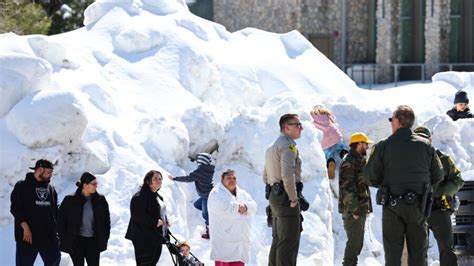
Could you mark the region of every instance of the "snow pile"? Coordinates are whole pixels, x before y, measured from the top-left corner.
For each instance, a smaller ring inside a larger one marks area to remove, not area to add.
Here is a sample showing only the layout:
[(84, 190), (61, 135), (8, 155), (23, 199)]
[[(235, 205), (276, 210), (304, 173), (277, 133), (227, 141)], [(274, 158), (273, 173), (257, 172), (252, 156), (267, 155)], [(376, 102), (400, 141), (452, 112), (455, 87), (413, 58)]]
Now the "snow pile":
[[(274, 34), (251, 28), (230, 34), (222, 26), (199, 18), (189, 13), (183, 1), (121, 0), (98, 0), (85, 11), (85, 27), (75, 31), (50, 37), (2, 34), (0, 44), (0, 134), (2, 141), (0, 168), (0, 205), (1, 241), (7, 245), (0, 253), (1, 265), (11, 265), (14, 261), (12, 217), (9, 213), (9, 196), (16, 181), (21, 179), (38, 158), (47, 158), (57, 163), (53, 180), (61, 198), (75, 190), (74, 183), (85, 170), (98, 175), (100, 192), (106, 195), (111, 208), (112, 232), (108, 250), (102, 254), (102, 265), (134, 265), (133, 246), (124, 236), (129, 218), (129, 202), (148, 170), (156, 169), (176, 176), (191, 172), (197, 165), (190, 160), (199, 152), (212, 152), (217, 160), (215, 182), (220, 182), (220, 173), (227, 168), (235, 168), (240, 187), (248, 191), (258, 204), (257, 214), (252, 222), (251, 265), (267, 265), (272, 231), (266, 227), (264, 188), (261, 177), (265, 150), (279, 134), (278, 118), (288, 112), (299, 114), (304, 127), (301, 139), (297, 140), (303, 163), (304, 194), (312, 206), (306, 213), (298, 260), (303, 265), (323, 265), (340, 264), (345, 243), (345, 233), (326, 176), (325, 160), (319, 142), (323, 135), (311, 125), (309, 111), (315, 104), (322, 104), (334, 111), (346, 141), (354, 131), (365, 131), (371, 139), (378, 140), (391, 134), (387, 119), (398, 104), (410, 104), (417, 114), (417, 125), (426, 125), (433, 130), (434, 144), (453, 157), (463, 172), (472, 177), (474, 152), (473, 121), (452, 122), (444, 113), (451, 107), (454, 94), (461, 87), (474, 96), (473, 81), (464, 73), (445, 73), (442, 81), (437, 81), (441, 74), (430, 84), (418, 84), (379, 91), (363, 91), (295, 30), (286, 34)], [(209, 264), (209, 242), (199, 239), (204, 224), (199, 212), (191, 205), (197, 196), (193, 184), (177, 183), (165, 179), (161, 190), (170, 211), (171, 230), (178, 238), (188, 240), (192, 246), (192, 252)], [(360, 265), (380, 265), (384, 263), (381, 242), (381, 210), (376, 206), (374, 215), (368, 218), (365, 243), (360, 260)], [(164, 251), (160, 262), (167, 266), (171, 259)], [(69, 257), (63, 254), (64, 265), (70, 265)], [(433, 247), (429, 256), (438, 257)]]

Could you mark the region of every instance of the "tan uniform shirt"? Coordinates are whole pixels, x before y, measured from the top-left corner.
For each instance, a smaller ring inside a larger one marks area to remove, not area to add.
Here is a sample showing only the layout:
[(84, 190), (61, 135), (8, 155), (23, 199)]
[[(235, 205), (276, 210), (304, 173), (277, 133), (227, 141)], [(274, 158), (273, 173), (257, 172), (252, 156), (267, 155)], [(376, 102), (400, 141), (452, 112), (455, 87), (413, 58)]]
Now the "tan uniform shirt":
[(286, 192), (290, 201), (297, 201), (296, 182), (301, 182), (301, 160), (294, 140), (283, 134), (281, 134), (273, 144), (266, 150), (265, 165), (263, 179), (264, 183), (271, 185), (282, 181)]

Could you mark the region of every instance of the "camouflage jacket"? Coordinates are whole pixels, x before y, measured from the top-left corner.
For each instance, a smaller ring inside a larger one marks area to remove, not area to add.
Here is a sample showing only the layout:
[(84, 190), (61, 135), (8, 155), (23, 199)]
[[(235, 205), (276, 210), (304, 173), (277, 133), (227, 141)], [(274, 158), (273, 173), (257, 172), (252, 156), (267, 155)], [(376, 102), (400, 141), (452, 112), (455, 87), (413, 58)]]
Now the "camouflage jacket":
[(372, 206), (371, 202), (370, 191), (362, 175), (362, 170), (367, 161), (355, 151), (351, 150), (341, 161), (339, 173), (339, 212), (345, 214), (352, 214), (357, 215), (366, 214), (372, 212)]
[(463, 186), (464, 182), (462, 178), (461, 173), (454, 163), (454, 162), (450, 156), (444, 154), (438, 150), (435, 150), (443, 166), (444, 172), (444, 176), (440, 183), (434, 186), (434, 197), (437, 198), (443, 194), (447, 196), (452, 196)]

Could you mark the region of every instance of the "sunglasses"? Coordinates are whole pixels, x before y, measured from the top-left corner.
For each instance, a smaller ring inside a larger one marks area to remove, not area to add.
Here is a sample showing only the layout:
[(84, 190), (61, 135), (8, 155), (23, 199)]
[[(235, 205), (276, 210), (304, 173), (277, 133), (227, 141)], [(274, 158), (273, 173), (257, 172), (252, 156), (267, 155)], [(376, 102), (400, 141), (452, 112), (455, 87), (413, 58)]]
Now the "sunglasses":
[(89, 183), (89, 185), (96, 186), (98, 185), (98, 182), (93, 182)]
[(288, 125), (296, 125), (296, 127), (302, 129), (303, 127), (302, 123), (298, 122), (296, 123), (288, 123)]
[(387, 119), (389, 120), (387, 121), (392, 122), (393, 120), (393, 118), (391, 117)]

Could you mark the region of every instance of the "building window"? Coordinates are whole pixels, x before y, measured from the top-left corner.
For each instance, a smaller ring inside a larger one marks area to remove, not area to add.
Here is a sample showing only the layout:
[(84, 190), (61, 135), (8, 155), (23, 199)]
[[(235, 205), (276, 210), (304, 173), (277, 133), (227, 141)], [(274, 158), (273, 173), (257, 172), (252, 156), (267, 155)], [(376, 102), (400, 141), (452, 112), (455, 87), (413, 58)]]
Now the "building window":
[(377, 27), (376, 20), (377, 22), (376, 13), (376, 7), (377, 5), (376, 0), (370, 0), (369, 3), (369, 12), (368, 33), (368, 38), (369, 42), (368, 49), (368, 62), (375, 63), (376, 61), (376, 45), (377, 31)]
[(451, 63), (473, 62), (474, 60), (474, 5), (473, 0), (451, 0), (450, 25), (449, 52), (449, 59)]
[(424, 61), (425, 40), (424, 36), (426, 1), (424, 0), (400, 0), (400, 33), (401, 37), (400, 58), (401, 63), (423, 63)]

